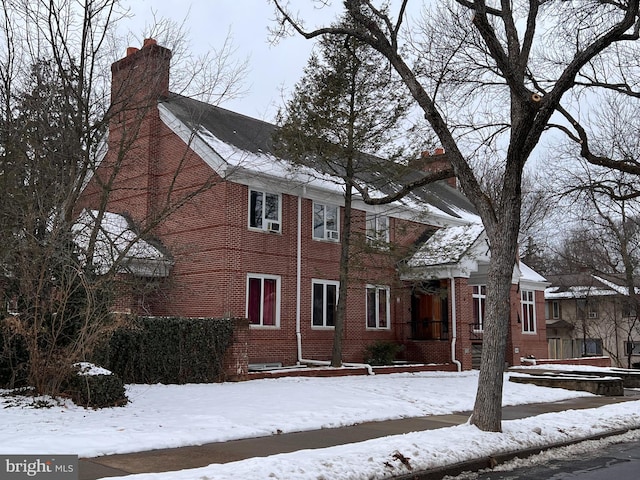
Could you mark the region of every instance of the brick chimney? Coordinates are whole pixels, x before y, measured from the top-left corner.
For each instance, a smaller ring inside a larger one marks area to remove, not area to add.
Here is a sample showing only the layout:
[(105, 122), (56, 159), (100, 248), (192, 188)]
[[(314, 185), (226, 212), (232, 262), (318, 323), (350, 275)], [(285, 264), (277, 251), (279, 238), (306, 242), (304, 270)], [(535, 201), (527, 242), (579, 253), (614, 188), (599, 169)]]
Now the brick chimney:
[(117, 188), (110, 195), (111, 208), (116, 212), (127, 211), (136, 222), (143, 222), (154, 218), (159, 208), (159, 169), (162, 127), (157, 103), (169, 95), (169, 74), (171, 55), (170, 50), (157, 44), (155, 39), (145, 39), (141, 48), (131, 47), (127, 48), (125, 57), (112, 64), (111, 68), (112, 76), (109, 133), (109, 143), (108, 164), (119, 165)]
[(156, 105), (158, 100), (169, 95), (169, 73), (171, 54), (170, 50), (157, 44), (157, 40), (149, 38), (144, 40), (143, 45), (140, 49), (133, 47), (127, 47), (126, 56), (112, 64), (111, 108), (118, 112), (124, 112)]
[[(418, 164), (423, 171), (430, 172), (437, 172), (443, 169), (447, 169), (451, 168), (451, 164), (445, 152), (444, 148), (434, 148), (434, 151), (423, 151), (420, 160)], [(452, 176), (445, 180), (447, 184), (454, 188), (458, 188), (456, 176)]]

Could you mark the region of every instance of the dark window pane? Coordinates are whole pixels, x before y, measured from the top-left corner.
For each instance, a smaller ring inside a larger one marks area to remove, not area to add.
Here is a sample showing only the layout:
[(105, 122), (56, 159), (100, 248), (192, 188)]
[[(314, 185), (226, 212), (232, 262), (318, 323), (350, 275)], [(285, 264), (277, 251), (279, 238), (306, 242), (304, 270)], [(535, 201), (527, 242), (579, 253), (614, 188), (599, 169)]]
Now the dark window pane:
[(312, 324), (315, 326), (323, 326), (323, 308), (324, 300), (323, 289), (323, 285), (318, 283), (313, 283), (313, 309)]
[(367, 288), (367, 327), (372, 328), (376, 328), (376, 309), (375, 288)]
[(276, 326), (276, 279), (264, 279), (264, 288), (263, 311), (263, 325)]
[(275, 194), (265, 194), (265, 219), (275, 221), (279, 221), (279, 210), (278, 206), (279, 202), (279, 196)]
[(251, 191), (250, 200), (250, 226), (256, 228), (262, 228), (263, 210), (263, 196), (262, 192)]
[(326, 285), (326, 294), (327, 298), (326, 307), (326, 326), (335, 326), (335, 317), (337, 302), (337, 290), (335, 285)]
[(387, 293), (386, 289), (379, 289), (378, 293), (379, 297), (379, 303), (378, 310), (379, 314), (378, 318), (379, 328), (387, 328)]
[(248, 306), (248, 317), (251, 324), (258, 325), (260, 324), (261, 296), (261, 279), (257, 278), (250, 278), (249, 281)]
[(324, 205), (318, 204), (314, 204), (313, 225), (313, 234), (314, 238), (323, 239), (325, 238), (324, 223)]

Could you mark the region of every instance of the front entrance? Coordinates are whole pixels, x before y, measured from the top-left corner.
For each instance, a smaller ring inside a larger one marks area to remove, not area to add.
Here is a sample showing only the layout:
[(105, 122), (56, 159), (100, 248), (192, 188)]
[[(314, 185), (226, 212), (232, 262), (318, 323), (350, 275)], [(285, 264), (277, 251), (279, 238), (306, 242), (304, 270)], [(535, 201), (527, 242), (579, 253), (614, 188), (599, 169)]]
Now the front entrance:
[(415, 287), (412, 297), (412, 311), (411, 315), (412, 339), (417, 340), (448, 340), (449, 336), (448, 313), (448, 293), (446, 281), (435, 280), (423, 283)]

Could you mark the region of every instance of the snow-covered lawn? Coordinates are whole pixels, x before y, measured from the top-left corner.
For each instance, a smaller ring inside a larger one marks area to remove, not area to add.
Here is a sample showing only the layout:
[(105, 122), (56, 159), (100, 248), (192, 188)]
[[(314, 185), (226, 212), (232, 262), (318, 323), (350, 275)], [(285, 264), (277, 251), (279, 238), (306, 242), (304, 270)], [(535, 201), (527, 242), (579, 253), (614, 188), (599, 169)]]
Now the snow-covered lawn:
[[(285, 378), (235, 383), (192, 385), (131, 385), (126, 389), (131, 403), (124, 407), (99, 410), (88, 410), (66, 403), (49, 408), (32, 408), (12, 397), (0, 397), (0, 421), (4, 429), (0, 439), (0, 452), (4, 454), (68, 453), (87, 457), (181, 446), (313, 429), (338, 427), (368, 421), (451, 413), (472, 409), (477, 382), (477, 372), (425, 372), (421, 373), (329, 378)], [(412, 469), (420, 470), (489, 454), (585, 436), (615, 428), (640, 427), (640, 400), (591, 410), (571, 411), (505, 422), (502, 434), (482, 432), (469, 425), (383, 438), (349, 445), (259, 458), (187, 471), (139, 476), (134, 478), (193, 479), (200, 478), (338, 479), (381, 478), (390, 473), (410, 472), (400, 459), (407, 458)], [(591, 394), (505, 382), (504, 405), (556, 401)]]

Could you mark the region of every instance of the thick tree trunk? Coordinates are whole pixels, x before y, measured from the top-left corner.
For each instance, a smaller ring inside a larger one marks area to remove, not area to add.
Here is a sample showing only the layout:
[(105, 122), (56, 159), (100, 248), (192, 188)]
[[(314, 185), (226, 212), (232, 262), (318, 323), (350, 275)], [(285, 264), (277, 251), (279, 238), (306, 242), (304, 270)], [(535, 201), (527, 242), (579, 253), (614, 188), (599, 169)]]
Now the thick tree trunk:
[[(483, 346), (477, 392), (471, 422), (483, 431), (501, 432), (502, 408), (502, 397), (506, 349), (510, 319), (510, 305), (512, 278), (517, 249), (517, 234), (506, 233), (502, 235), (490, 234), (491, 256), (488, 273), (486, 307), (483, 329)], [(498, 231), (510, 232), (503, 227)]]

